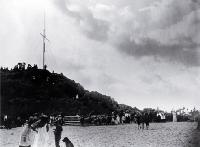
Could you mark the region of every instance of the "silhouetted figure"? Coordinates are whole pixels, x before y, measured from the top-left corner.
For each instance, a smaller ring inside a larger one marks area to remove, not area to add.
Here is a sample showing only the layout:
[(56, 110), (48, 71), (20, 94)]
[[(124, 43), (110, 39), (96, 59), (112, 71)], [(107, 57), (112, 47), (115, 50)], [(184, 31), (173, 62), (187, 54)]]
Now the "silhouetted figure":
[(19, 116), (17, 116), (16, 121), (16, 126), (19, 127), (22, 125), (21, 117)]
[(47, 69), (47, 65), (45, 63), (44, 68), (45, 71)]
[(33, 67), (29, 64), (28, 63), (27, 70), (33, 69), (31, 68)]
[(198, 124), (197, 129), (200, 130), (200, 115), (199, 115), (197, 120), (198, 122)]
[(142, 129), (144, 129), (145, 117), (145, 116), (142, 112), (141, 119)]
[(83, 127), (84, 123), (84, 118), (85, 117), (81, 116), (80, 121), (80, 122)]
[(138, 125), (138, 129), (141, 129), (141, 115), (137, 114), (136, 119), (136, 121)]
[(7, 129), (11, 129), (12, 127), (12, 119), (6, 115), (5, 114), (4, 120), (5, 128)]
[(144, 121), (146, 125), (146, 129), (148, 130), (149, 128), (149, 124), (150, 120), (149, 115), (148, 113), (145, 113), (144, 117)]
[(38, 69), (37, 64), (34, 64), (33, 69), (37, 70)]
[(18, 71), (18, 65), (15, 65), (13, 69), (14, 71)]
[(56, 147), (60, 147), (59, 143), (61, 138), (61, 136), (63, 129), (61, 124), (58, 120), (56, 123), (56, 127), (54, 131), (55, 139), (55, 145)]

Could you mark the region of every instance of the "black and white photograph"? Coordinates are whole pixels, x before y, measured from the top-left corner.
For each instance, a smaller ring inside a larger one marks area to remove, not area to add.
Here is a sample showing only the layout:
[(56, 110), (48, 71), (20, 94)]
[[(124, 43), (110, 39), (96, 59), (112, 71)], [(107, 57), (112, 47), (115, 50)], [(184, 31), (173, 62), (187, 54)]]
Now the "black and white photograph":
[(200, 0), (0, 0), (0, 147), (6, 147), (200, 147)]

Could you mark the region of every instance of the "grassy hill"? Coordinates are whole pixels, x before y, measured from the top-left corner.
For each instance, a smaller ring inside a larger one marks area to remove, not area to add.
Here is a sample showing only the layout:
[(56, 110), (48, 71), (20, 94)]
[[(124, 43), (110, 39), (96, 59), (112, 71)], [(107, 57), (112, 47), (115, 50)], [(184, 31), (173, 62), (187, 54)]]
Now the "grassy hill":
[(91, 113), (96, 114), (108, 114), (114, 111), (129, 110), (133, 111), (137, 109), (134, 109), (125, 105), (119, 105), (114, 99), (109, 96), (103, 95), (97, 92), (85, 90), (83, 86), (70, 79), (66, 77), (62, 74), (52, 73), (47, 70), (38, 69), (36, 64), (32, 67), (30, 64), (25, 70), (25, 66), (22, 66), (22, 64), (19, 64), (10, 70), (7, 68), (1, 68), (1, 105), (1, 114), (6, 114), (14, 116), (19, 115), (27, 115), (38, 112), (53, 113), (62, 112), (67, 115), (76, 115), (74, 114), (86, 115)]

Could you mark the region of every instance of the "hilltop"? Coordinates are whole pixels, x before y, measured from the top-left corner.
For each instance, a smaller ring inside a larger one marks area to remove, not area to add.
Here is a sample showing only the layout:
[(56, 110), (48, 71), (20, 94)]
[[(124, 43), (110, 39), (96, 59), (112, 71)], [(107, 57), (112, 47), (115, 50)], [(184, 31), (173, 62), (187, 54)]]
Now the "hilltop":
[(132, 112), (136, 111), (139, 109), (128, 106), (120, 104), (112, 98), (95, 91), (91, 91), (85, 90), (83, 86), (75, 81), (68, 78), (62, 74), (52, 72), (52, 73), (45, 69), (38, 69), (37, 65), (31, 66), (29, 63), (27, 68), (25, 68), (26, 63), (18, 63), (13, 69), (1, 68), (1, 114), (6, 114), (14, 116), (19, 115), (27, 115), (38, 112), (53, 113), (63, 112), (66, 115), (74, 115), (78, 114), (82, 115), (95, 114), (109, 114), (113, 111), (124, 111), (128, 110)]

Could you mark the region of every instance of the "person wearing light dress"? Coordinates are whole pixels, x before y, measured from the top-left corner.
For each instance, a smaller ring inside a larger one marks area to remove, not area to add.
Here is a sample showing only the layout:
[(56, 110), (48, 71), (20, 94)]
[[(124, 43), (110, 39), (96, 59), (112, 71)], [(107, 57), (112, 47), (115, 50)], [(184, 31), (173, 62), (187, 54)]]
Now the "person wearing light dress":
[(36, 131), (31, 125), (33, 123), (29, 120), (27, 124), (25, 124), (25, 125), (22, 132), (20, 136), (19, 147), (32, 147), (33, 142), (34, 142), (35, 137), (34, 133), (35, 135)]
[(42, 116), (34, 125), (36, 126), (33, 126), (37, 129), (37, 133), (35, 133), (34, 144), (33, 142), (33, 147), (49, 147), (49, 129), (48, 118), (45, 116), (46, 117)]
[(37, 129), (38, 133), (35, 134), (35, 138), (34, 142), (33, 147), (49, 147), (49, 128), (48, 124), (46, 124), (42, 127)]

